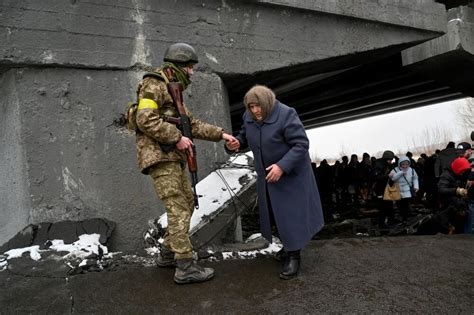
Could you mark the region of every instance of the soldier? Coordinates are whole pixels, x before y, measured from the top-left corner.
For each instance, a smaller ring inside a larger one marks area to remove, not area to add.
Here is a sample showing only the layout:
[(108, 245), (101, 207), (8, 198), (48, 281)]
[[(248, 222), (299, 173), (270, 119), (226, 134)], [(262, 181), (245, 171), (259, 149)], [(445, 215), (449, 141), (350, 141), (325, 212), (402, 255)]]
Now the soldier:
[[(194, 209), (194, 197), (186, 170), (186, 154), (193, 155), (193, 143), (190, 138), (183, 136), (178, 126), (169, 121), (180, 116), (167, 89), (167, 83), (171, 81), (178, 81), (182, 84), (184, 89), (190, 84), (194, 66), (199, 60), (193, 47), (184, 43), (177, 43), (170, 46), (165, 53), (164, 62), (161, 67), (149, 73), (145, 74), (137, 89), (138, 105), (136, 112), (136, 132), (137, 154), (139, 166), (142, 172), (152, 177), (157, 195), (164, 202), (168, 219), (168, 225), (162, 249), (157, 259), (158, 266), (163, 267), (176, 266), (174, 281), (180, 284), (207, 281), (213, 277), (215, 271), (211, 268), (204, 268), (198, 265), (193, 259), (192, 247), (189, 237), (190, 220)], [(237, 140), (219, 127), (198, 120), (185, 108), (191, 123), (192, 133), (195, 138), (218, 142), (222, 139), (229, 143)]]

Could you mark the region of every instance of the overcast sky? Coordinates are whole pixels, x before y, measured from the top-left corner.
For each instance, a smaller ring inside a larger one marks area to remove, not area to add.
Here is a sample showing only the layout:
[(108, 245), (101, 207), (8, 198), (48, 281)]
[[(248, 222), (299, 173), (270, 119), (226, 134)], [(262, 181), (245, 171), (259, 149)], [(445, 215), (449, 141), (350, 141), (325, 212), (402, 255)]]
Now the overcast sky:
[(312, 159), (319, 158), (341, 158), (341, 152), (349, 156), (353, 153), (358, 154), (360, 160), (362, 153), (367, 152), (372, 155), (387, 149), (395, 151), (402, 150), (402, 152), (413, 146), (413, 142), (421, 146), (425, 144), (421, 138), (428, 128), (440, 128), (449, 130), (452, 134), (455, 142), (461, 138), (456, 117), (456, 108), (466, 104), (465, 100), (447, 102), (404, 111), (367, 118), (330, 126), (307, 130), (307, 134), (310, 140), (310, 155)]

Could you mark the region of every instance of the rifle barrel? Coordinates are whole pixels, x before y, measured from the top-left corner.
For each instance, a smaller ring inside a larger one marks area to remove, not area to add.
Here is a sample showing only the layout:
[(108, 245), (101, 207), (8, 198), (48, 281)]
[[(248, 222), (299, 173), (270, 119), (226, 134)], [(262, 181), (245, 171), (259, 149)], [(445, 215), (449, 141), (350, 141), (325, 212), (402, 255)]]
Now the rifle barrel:
[(198, 197), (196, 189), (196, 184), (197, 186), (198, 180), (197, 173), (195, 172), (191, 172), (191, 178), (194, 195), (194, 201), (196, 210), (197, 209), (199, 209), (199, 204)]

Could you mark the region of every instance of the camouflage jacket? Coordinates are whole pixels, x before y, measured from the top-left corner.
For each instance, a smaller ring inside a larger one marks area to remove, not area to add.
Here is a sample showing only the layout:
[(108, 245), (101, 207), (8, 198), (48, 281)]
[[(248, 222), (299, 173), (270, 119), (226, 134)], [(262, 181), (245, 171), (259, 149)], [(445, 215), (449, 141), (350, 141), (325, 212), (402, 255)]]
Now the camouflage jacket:
[[(146, 92), (153, 94), (154, 100), (158, 105), (158, 109), (142, 109), (137, 114), (137, 123), (138, 129), (136, 133), (136, 140), (138, 164), (140, 169), (144, 174), (148, 174), (148, 168), (160, 162), (169, 161), (186, 161), (186, 156), (184, 152), (178, 150), (173, 146), (183, 137), (180, 130), (176, 125), (166, 121), (166, 117), (179, 117), (178, 113), (173, 104), (171, 96), (168, 92), (166, 83), (155, 77), (149, 76), (143, 79), (138, 88), (138, 98), (141, 99)], [(193, 138), (218, 142), (222, 139), (223, 129), (219, 127), (203, 122), (193, 117), (192, 113), (185, 106), (185, 109), (191, 122)], [(161, 149), (166, 145), (171, 146), (171, 151)]]

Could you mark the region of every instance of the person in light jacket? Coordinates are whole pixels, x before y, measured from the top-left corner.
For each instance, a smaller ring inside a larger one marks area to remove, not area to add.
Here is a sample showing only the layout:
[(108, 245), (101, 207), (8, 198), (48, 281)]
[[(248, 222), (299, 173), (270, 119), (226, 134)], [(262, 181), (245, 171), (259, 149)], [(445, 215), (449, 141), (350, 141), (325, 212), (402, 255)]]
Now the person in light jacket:
[(240, 132), (236, 137), (238, 142), (226, 143), (227, 150), (231, 152), (245, 149), (249, 146), (253, 153), (257, 178), (258, 203), (260, 214), (260, 227), (262, 234), (268, 241), (272, 241), (272, 225), (276, 226), (279, 235), (284, 247), (283, 255), (284, 261), (280, 275), (281, 279), (290, 279), (297, 275), (300, 263), (300, 250), (304, 248), (314, 235), (322, 229), (324, 222), (320, 197), (315, 179), (313, 175), (310, 158), (308, 153), (309, 143), (304, 127), (294, 109), (277, 101), (273, 91), (266, 86), (256, 85), (247, 92), (244, 98), (244, 102), (247, 109), (243, 116), (243, 125)]
[(401, 200), (397, 202), (397, 206), (399, 210), (402, 217), (403, 221), (407, 221), (407, 220), (410, 215), (410, 202), (414, 196), (415, 197), (416, 193), (419, 189), (419, 185), (418, 176), (416, 172), (410, 165), (410, 160), (407, 156), (403, 156), (399, 158), (398, 167), (396, 167), (390, 172), (389, 177), (393, 182), (398, 182), (400, 189), (401, 196)]

